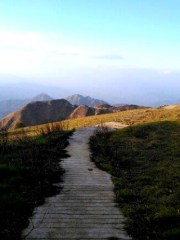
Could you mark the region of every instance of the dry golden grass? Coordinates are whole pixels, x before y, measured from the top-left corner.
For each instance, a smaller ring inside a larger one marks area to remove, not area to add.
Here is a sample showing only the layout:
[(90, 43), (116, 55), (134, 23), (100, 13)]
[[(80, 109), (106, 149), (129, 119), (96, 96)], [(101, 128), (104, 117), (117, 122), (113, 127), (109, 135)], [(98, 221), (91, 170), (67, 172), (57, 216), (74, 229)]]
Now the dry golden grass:
[[(119, 122), (129, 125), (134, 125), (153, 122), (164, 121), (168, 120), (169, 121), (176, 121), (180, 120), (180, 106), (177, 106), (176, 108), (170, 109), (159, 108), (131, 110), (132, 111), (125, 111), (117, 113), (100, 115), (96, 116), (93, 116), (82, 118), (67, 120), (60, 123), (58, 124), (63, 124), (63, 128), (67, 130), (78, 129), (84, 127), (92, 126), (103, 123), (108, 122), (114, 122), (112, 121)], [(39, 126), (29, 127), (24, 128), (24, 129), (30, 136), (37, 135), (38, 131), (38, 129), (45, 128), (47, 124), (44, 124)], [(13, 135), (21, 131), (20, 129), (18, 130), (13, 131)]]

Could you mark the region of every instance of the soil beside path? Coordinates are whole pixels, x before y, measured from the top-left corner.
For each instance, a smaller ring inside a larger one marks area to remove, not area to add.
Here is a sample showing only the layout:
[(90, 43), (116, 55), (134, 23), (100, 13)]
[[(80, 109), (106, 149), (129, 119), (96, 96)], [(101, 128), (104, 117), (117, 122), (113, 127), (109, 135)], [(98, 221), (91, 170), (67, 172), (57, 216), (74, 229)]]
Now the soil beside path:
[(114, 202), (115, 196), (113, 190), (113, 186), (110, 175), (96, 167), (93, 162), (90, 161), (90, 154), (88, 146), (89, 137), (94, 133), (95, 127), (88, 127), (76, 131), (70, 140), (70, 144), (67, 149), (68, 153), (71, 157), (65, 159), (61, 164), (66, 171), (63, 184), (62, 183), (63, 189), (60, 194), (46, 199), (44, 205), (37, 207), (34, 211), (32, 218), (30, 219), (28, 228), (23, 231), (22, 235), (24, 239), (65, 239), (76, 239), (80, 240), (91, 239), (118, 239), (125, 240), (131, 239), (123, 229), (124, 218)]

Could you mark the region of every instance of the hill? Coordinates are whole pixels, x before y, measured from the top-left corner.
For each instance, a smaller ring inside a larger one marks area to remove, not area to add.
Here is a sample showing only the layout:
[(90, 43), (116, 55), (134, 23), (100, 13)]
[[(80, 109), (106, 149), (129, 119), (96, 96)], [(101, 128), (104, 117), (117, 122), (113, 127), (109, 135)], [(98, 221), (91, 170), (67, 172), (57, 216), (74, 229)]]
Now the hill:
[[(54, 99), (46, 93), (41, 93), (36, 96), (30, 99), (13, 99), (2, 101), (0, 103), (0, 120), (2, 119), (9, 114), (17, 111), (27, 104), (31, 102), (42, 101), (50, 101)], [(104, 101), (91, 98), (92, 97), (84, 97), (80, 95), (74, 95), (66, 99), (73, 105), (85, 105), (90, 107), (94, 107), (94, 105), (106, 103)], [(83, 116), (85, 116), (84, 114)]]
[(27, 104), (31, 102), (38, 101), (47, 101), (52, 100), (54, 99), (45, 93), (41, 93), (31, 99), (13, 99), (2, 101), (0, 103), (0, 119), (2, 119), (9, 114), (14, 112), (18, 110)]
[(95, 109), (93, 108), (91, 108), (85, 105), (81, 105), (77, 107), (70, 116), (71, 120), (73, 118), (82, 118), (82, 117), (95, 115)]
[(101, 104), (94, 106), (94, 108), (99, 109), (111, 109), (113, 107), (111, 105), (104, 103), (105, 104)]
[(109, 111), (111, 113), (117, 112), (130, 110), (141, 109), (145, 108), (146, 107), (135, 105), (124, 105), (112, 106), (108, 104), (101, 104), (94, 106), (94, 108), (99, 109), (105, 109)]
[(7, 111), (1, 111), (0, 114), (0, 121), (2, 119), (10, 113)]
[(106, 103), (105, 101), (92, 98), (88, 96), (85, 97), (81, 95), (77, 94), (70, 96), (65, 99), (68, 100), (71, 104), (76, 105), (85, 105), (89, 107), (93, 107), (97, 105)]
[[(124, 110), (143, 108), (135, 105), (128, 105), (117, 108), (105, 103), (98, 105), (93, 108), (84, 105), (76, 106), (78, 105), (73, 105), (64, 99), (59, 100), (43, 101), (38, 101), (29, 103), (14, 113), (9, 114), (9, 115), (0, 121), (0, 128), (14, 129), (14, 128), (18, 122), (22, 122), (26, 126), (34, 126), (43, 124), (51, 122), (56, 122), (69, 119), (84, 118), (84, 117), (101, 115), (104, 114), (117, 113), (121, 111), (126, 111)], [(51, 98), (47, 95), (41, 94), (36, 97), (36, 99), (40, 99)]]
[[(126, 125), (134, 125), (147, 123), (163, 121), (179, 121), (180, 123), (180, 105), (179, 105), (172, 109), (165, 109), (164, 107), (152, 108), (146, 108), (133, 110), (123, 111), (112, 113), (98, 115), (94, 116), (84, 117), (76, 119), (72, 119), (64, 121), (64, 124), (68, 126), (68, 129), (77, 129), (90, 126), (95, 126), (95, 125), (107, 122), (120, 122)], [(31, 128), (26, 128), (26, 131), (31, 135), (33, 135), (35, 130), (36, 130), (36, 127), (29, 127)], [(44, 128), (44, 125), (40, 126)]]
[(89, 107), (85, 105), (81, 105), (77, 107), (72, 114), (71, 113), (70, 119), (79, 118), (90, 116), (103, 114), (107, 113), (111, 113), (112, 112), (107, 109), (100, 109), (102, 108), (98, 109)]
[(59, 100), (58, 100), (39, 102), (35, 102), (29, 103), (25, 106), (16, 112), (11, 114), (10, 114), (0, 122), (0, 127), (11, 129), (13, 129), (18, 122), (22, 122), (25, 126), (32, 126), (51, 122), (60, 121), (64, 120), (69, 118), (70, 114), (74, 111), (74, 106), (72, 105), (67, 101), (63, 99)]
[(52, 122), (56, 122), (68, 119), (76, 118), (80, 118), (88, 116), (98, 115), (100, 114), (111, 113), (111, 111), (104, 109), (99, 109), (91, 108), (85, 105), (75, 106), (70, 103), (66, 100), (64, 99), (60, 99), (62, 100), (42, 101), (38, 101), (29, 103), (14, 113), (9, 114), (9, 115), (0, 121), (0, 128), (13, 129), (16, 125), (16, 124), (20, 122), (24, 124), (22, 125), (29, 126), (33, 126)]
[[(143, 239), (147, 239), (147, 234), (150, 239), (153, 235), (155, 240), (157, 235), (159, 239), (179, 239), (179, 168), (179, 150), (180, 138), (179, 134), (180, 126), (180, 106), (163, 106), (158, 108), (148, 109), (139, 109), (119, 112), (97, 116), (91, 116), (78, 119), (72, 119), (61, 122), (59, 126), (65, 126), (69, 129), (91, 126), (105, 122), (113, 122), (111, 121), (122, 122), (131, 126), (126, 129), (115, 131), (111, 133), (103, 131), (94, 142), (94, 147), (99, 151), (93, 152), (93, 159), (98, 165), (111, 174), (115, 185), (115, 191), (117, 198), (117, 204), (120, 204), (122, 210), (127, 218), (126, 227), (131, 234), (139, 239), (143, 235)], [(37, 127), (29, 127), (24, 130), (30, 136), (37, 133)], [(74, 112), (83, 110), (83, 112), (90, 109), (86, 106), (75, 107)], [(41, 127), (46, 129), (46, 125), (42, 125)], [(164, 236), (171, 236), (168, 238), (164, 238)], [(93, 151), (92, 144), (90, 149)], [(139, 126), (135, 125), (142, 124)]]
[(70, 116), (70, 119), (81, 118), (89, 116), (91, 116), (96, 115), (94, 116), (105, 114), (117, 113), (117, 112), (130, 110), (139, 109), (143, 109), (146, 107), (143, 107), (135, 105), (126, 105), (119, 107), (114, 107), (108, 104), (104, 103), (102, 104), (101, 104), (94, 106), (94, 108), (89, 107), (85, 105), (82, 105), (78, 106)]

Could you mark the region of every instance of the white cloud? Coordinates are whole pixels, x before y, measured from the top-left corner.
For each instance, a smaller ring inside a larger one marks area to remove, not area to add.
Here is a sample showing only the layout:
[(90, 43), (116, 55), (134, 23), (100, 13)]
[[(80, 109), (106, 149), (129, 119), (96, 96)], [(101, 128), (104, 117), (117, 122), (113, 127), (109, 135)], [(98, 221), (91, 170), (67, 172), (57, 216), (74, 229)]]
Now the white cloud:
[(43, 35), (31, 32), (26, 32), (28, 33), (0, 33), (0, 48), (6, 50), (18, 50), (16, 51), (28, 49), (31, 50), (48, 52), (55, 51), (59, 52), (72, 53), (76, 52), (76, 48), (72, 47), (61, 46), (61, 42), (57, 42), (59, 38), (58, 35)]
[[(59, 71), (61, 69), (69, 69), (82, 67), (97, 68), (101, 64), (107, 67), (110, 61), (106, 64), (102, 59), (115, 60), (124, 58), (120, 55), (101, 51), (94, 49), (90, 49), (90, 46), (85, 47), (79, 46), (76, 44), (70, 44), (68, 40), (64, 36), (45, 34), (40, 34), (32, 32), (22, 33), (6, 33), (0, 32), (0, 72), (16, 73), (21, 74), (26, 73), (35, 75), (39, 73), (46, 74), (47, 72), (51, 73)], [(114, 64), (112, 61), (112, 65)]]
[(22, 47), (22, 48), (29, 47), (33, 47), (37, 45), (41, 37), (37, 34), (35, 33), (30, 32), (21, 34), (13, 33), (0, 33), (0, 46), (1, 48), (6, 47), (4, 48), (9, 47), (19, 48)]
[(104, 55), (100, 55), (94, 56), (92, 57), (98, 59), (111, 60), (124, 60), (125, 59), (122, 55), (114, 54), (108, 54)]
[(7, 50), (14, 50), (21, 51), (19, 50), (25, 51), (23, 50), (36, 51), (41, 51), (51, 53), (55, 53), (62, 55), (79, 56), (83, 56), (100, 59), (123, 59), (123, 57), (122, 56), (118, 54), (114, 54), (106, 52), (99, 51), (81, 47), (81, 48), (76, 46), (67, 44), (66, 45), (65, 40), (66, 39), (61, 36), (57, 35), (47, 35), (39, 34), (31, 32), (26, 32), (28, 33), (0, 33), (0, 49)]
[(172, 70), (166, 69), (162, 70), (159, 72), (164, 75), (168, 75), (172, 73)]

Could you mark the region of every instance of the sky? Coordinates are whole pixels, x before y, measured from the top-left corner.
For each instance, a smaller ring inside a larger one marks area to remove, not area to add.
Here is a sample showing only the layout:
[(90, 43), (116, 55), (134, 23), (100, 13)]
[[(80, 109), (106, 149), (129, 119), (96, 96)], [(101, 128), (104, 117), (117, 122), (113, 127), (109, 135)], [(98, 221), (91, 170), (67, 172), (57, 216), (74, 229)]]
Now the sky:
[[(174, 0), (78, 0), (10, 0), (6, 1), (0, 1), (0, 76), (7, 75), (11, 76), (10, 80), (16, 82), (18, 77), (24, 81), (48, 84), (68, 88), (73, 88), (77, 91), (98, 95), (103, 84), (104, 97), (109, 92), (109, 94), (121, 87), (125, 80), (131, 87), (131, 83), (138, 86), (141, 82), (147, 92), (149, 84), (156, 86), (157, 82), (162, 85), (164, 81), (169, 83), (168, 91), (172, 77), (176, 86), (176, 81), (179, 81), (180, 73), (180, 33), (179, 29), (180, 23), (180, 0)], [(4, 78), (0, 77), (0, 83), (4, 83)], [(14, 81), (12, 76), (15, 76)]]

